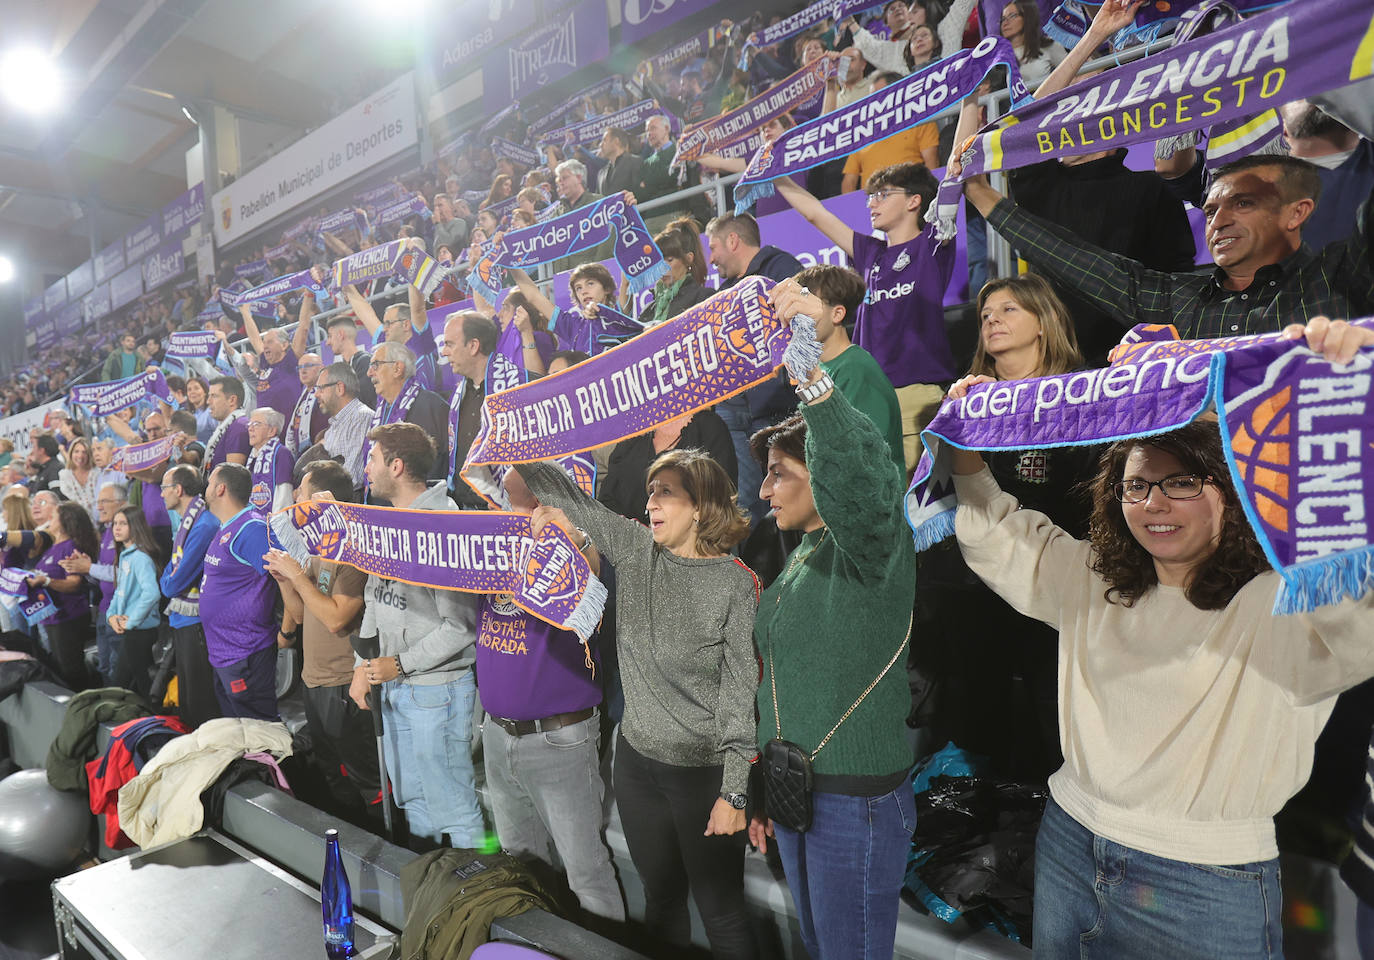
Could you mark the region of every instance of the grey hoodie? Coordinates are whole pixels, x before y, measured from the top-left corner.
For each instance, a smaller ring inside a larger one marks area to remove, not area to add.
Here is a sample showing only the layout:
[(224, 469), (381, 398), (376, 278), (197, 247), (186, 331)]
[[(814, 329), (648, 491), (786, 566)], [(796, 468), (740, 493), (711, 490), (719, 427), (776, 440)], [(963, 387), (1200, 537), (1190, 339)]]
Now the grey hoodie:
[[(473, 667), (476, 619), (479, 597), (475, 594), (419, 586), (371, 575), (364, 592), (365, 610), (360, 636), (380, 636), (380, 657), (399, 655), (407, 675), (399, 681), (434, 686), (457, 679)], [(418, 496), (408, 509), (457, 510), (456, 505), (447, 496), (444, 484), (436, 483)]]

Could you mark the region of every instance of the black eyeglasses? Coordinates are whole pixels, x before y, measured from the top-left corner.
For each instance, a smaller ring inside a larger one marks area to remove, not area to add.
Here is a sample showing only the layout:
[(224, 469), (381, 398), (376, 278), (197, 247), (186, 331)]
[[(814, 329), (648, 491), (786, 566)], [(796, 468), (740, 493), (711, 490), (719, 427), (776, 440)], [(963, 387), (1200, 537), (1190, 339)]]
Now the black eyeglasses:
[(1148, 500), (1153, 488), (1157, 486), (1166, 497), (1172, 500), (1191, 500), (1201, 496), (1207, 482), (1214, 482), (1213, 478), (1189, 474), (1172, 476), (1156, 481), (1148, 481), (1141, 479), (1134, 479), (1118, 482), (1113, 487), (1113, 493), (1119, 502), (1135, 504)]

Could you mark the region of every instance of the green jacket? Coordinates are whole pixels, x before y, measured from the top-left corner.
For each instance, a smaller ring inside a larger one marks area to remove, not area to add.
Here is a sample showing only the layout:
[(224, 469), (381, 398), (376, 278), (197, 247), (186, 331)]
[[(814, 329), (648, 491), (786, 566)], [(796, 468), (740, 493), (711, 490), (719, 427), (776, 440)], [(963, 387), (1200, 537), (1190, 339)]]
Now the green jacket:
[(88, 788), (85, 764), (96, 756), (98, 731), (102, 723), (120, 724), (152, 713), (142, 695), (126, 689), (111, 687), (87, 690), (73, 696), (68, 705), (62, 726), (48, 753), (46, 764), (48, 782), (57, 790), (84, 791)]

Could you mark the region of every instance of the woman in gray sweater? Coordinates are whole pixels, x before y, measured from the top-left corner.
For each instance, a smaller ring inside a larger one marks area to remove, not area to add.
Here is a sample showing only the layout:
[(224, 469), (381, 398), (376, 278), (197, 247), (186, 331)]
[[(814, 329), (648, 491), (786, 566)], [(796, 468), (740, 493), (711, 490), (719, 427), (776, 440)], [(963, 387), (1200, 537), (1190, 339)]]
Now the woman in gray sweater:
[(716, 958), (749, 958), (755, 953), (743, 897), (744, 804), (750, 763), (755, 755), (753, 705), (758, 669), (751, 635), (759, 588), (751, 571), (726, 552), (747, 534), (747, 523), (736, 502), (733, 485), (721, 467), (699, 450), (672, 450), (651, 464), (647, 478), (649, 527), (617, 515), (580, 491), (561, 467), (543, 462), (516, 467), (542, 505), (531, 519), (536, 532), (546, 521), (581, 531), (616, 569), (618, 598), (616, 614), (625, 708), (614, 766), (614, 788), (629, 852), (645, 886), (647, 926), (656, 936), (679, 948), (690, 944), (690, 922), (686, 898), (689, 885)]

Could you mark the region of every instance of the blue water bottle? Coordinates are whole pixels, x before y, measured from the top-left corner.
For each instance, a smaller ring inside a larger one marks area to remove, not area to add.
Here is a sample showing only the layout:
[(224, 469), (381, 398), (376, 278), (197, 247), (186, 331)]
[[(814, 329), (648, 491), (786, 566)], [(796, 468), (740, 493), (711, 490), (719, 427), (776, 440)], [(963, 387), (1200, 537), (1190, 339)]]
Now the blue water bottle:
[(350, 886), (342, 861), (337, 830), (330, 829), (326, 831), (326, 858), (324, 874), (321, 885), (321, 895), (324, 939), (326, 956), (332, 960), (340, 960), (354, 956), (354, 927)]

